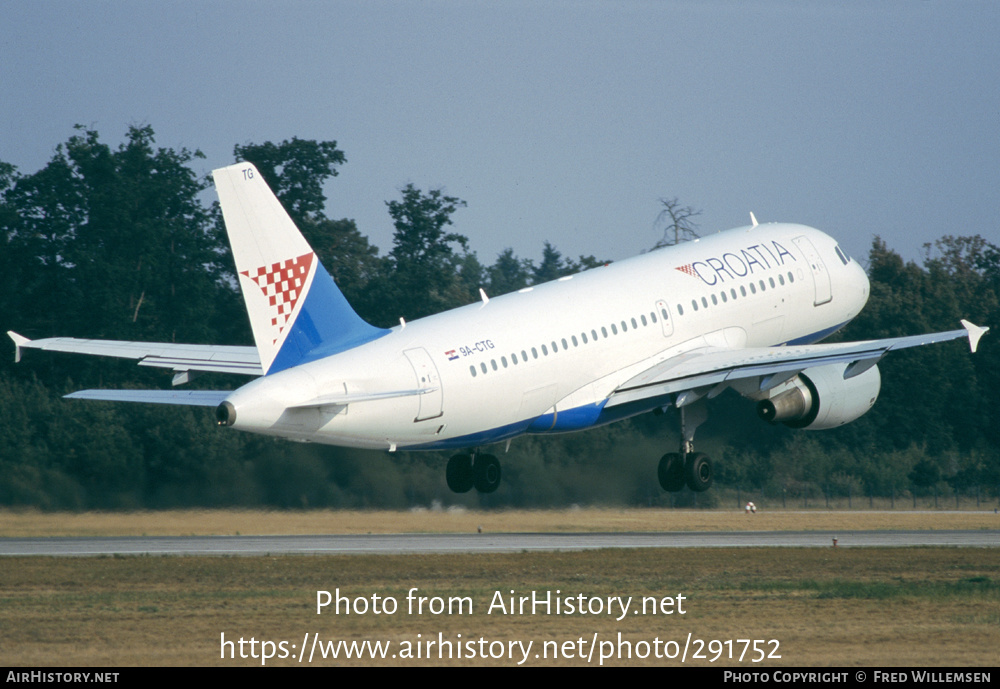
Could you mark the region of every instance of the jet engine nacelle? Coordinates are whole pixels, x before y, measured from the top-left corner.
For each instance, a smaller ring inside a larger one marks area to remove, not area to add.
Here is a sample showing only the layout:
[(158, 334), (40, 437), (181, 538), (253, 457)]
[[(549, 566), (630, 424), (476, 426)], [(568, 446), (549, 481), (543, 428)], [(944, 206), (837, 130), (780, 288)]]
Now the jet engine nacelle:
[(874, 405), (880, 391), (881, 379), (876, 365), (846, 380), (844, 374), (848, 364), (832, 364), (804, 370), (794, 378), (779, 387), (779, 392), (768, 399), (760, 401), (757, 406), (757, 414), (764, 420), (774, 423), (783, 423), (791, 427), (815, 430), (839, 427), (860, 417)]

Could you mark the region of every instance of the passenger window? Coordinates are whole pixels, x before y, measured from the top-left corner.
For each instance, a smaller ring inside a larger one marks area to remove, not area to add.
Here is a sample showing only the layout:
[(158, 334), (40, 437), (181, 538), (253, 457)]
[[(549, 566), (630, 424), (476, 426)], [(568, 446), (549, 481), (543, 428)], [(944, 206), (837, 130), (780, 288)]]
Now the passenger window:
[(497, 372), (498, 368), (495, 358), (494, 360), (491, 360), (491, 365), (493, 370)]
[(571, 337), (574, 347), (580, 346), (579, 345), (579, 344), (576, 336), (575, 335)]
[(637, 329), (638, 325), (636, 320), (633, 316), (633, 318), (631, 318), (631, 322), (633, 329)]
[(645, 315), (644, 314), (640, 316), (643, 326), (647, 326), (648, 324), (648, 322)]
[(696, 300), (692, 299), (692, 306), (694, 311), (697, 311), (698, 309), (699, 308)]
[(757, 291), (755, 286), (754, 283), (750, 283), (750, 289), (751, 293), (756, 294), (756, 290)]
[(724, 291), (720, 293), (723, 303), (725, 303), (728, 301), (726, 293)]
[(776, 285), (773, 277), (770, 277), (769, 280), (770, 287), (773, 289)]
[(605, 339), (608, 338), (608, 333), (606, 327), (604, 327), (602, 326), (601, 330), (603, 335)]
[(548, 351), (546, 345), (543, 344), (541, 347), (543, 356), (547, 356), (548, 355)]
[(744, 297), (748, 296), (747, 295), (746, 287), (741, 285), (740, 290), (742, 296)]
[(501, 361), (503, 367), (506, 368), (508, 367), (508, 362), (505, 356), (502, 356)]
[(708, 306), (707, 299), (704, 297), (701, 298), (702, 306), (705, 308), (709, 307)]
[(621, 321), (622, 333), (627, 332), (628, 328), (626, 323), (623, 319), (623, 321)]
[(678, 304), (677, 307), (678, 313), (681, 317), (684, 314), (682, 305)]
[(568, 348), (568, 344), (566, 339), (562, 337), (561, 342), (564, 350), (567, 350)]
[(718, 300), (715, 294), (713, 293), (711, 296), (712, 301), (713, 305), (718, 305)]
[(619, 333), (615, 324), (613, 324), (611, 325), (612, 334), (616, 335)]
[(476, 369), (474, 365), (470, 365), (470, 370), (472, 377), (476, 377), (477, 373)]
[(485, 374), (487, 373), (487, 367), (485, 363), (486, 362), (482, 362), (480, 366), (481, 366), (482, 373)]
[(538, 357), (538, 353), (536, 348), (534, 347), (533, 346), (531, 350), (532, 352), (533, 358), (537, 359)]

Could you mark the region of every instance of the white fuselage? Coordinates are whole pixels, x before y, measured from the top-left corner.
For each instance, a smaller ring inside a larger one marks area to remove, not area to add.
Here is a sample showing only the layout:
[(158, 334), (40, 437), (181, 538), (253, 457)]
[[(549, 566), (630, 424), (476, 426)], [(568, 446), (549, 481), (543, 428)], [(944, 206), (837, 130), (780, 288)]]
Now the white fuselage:
[[(234, 428), (295, 439), (355, 447), (390, 449), (472, 447), (530, 432), (561, 432), (601, 424), (671, 403), (656, 398), (604, 410), (605, 402), (618, 386), (656, 363), (698, 346), (743, 348), (818, 341), (851, 320), (867, 302), (869, 282), (857, 262), (845, 259), (832, 238), (814, 229), (792, 224), (769, 224), (735, 229), (411, 322), (378, 339), (353, 349), (258, 379), (234, 392), (228, 399), (236, 411)], [(374, 394), (416, 388), (425, 393), (346, 403), (290, 408), (325, 396)]]

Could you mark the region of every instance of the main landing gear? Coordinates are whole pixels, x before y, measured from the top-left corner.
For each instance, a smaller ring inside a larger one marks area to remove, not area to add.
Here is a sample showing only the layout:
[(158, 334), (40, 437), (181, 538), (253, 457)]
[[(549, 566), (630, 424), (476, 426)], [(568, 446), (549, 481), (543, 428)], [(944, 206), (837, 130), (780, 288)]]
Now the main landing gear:
[(501, 479), (501, 468), (499, 460), (494, 455), (475, 453), (471, 454), (459, 454), (454, 456), (449, 460), (446, 471), (446, 478), (448, 486), (454, 493), (466, 493), (474, 487), (479, 493), (492, 493), (498, 489)]
[(682, 439), (680, 453), (667, 453), (661, 458), (658, 468), (658, 477), (660, 485), (666, 492), (679, 492), (686, 484), (693, 492), (703, 492), (709, 489), (713, 482), (713, 470), (711, 461), (707, 455), (695, 452), (693, 440), (696, 428), (707, 419), (707, 406), (704, 400), (699, 400), (689, 405), (680, 407)]

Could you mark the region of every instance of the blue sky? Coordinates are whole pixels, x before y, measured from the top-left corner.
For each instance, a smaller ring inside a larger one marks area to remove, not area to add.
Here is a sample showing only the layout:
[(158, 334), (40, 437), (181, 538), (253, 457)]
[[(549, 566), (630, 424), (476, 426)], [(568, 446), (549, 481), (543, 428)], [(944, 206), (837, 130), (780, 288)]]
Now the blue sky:
[(567, 254), (619, 259), (641, 252), (660, 237), (654, 225), (661, 197), (674, 197), (704, 212), (698, 219), (703, 235), (747, 223), (752, 210), (760, 221), (798, 221), (830, 232), (851, 253), (863, 259), (876, 233), (908, 259), (919, 259), (922, 244), (944, 234), (980, 234), (1000, 244), (1000, 2), (922, 0), (866, 2), (393, 2), (247, 2), (11, 0), (0, 5), (0, 159), (31, 173), (44, 165), (77, 122), (94, 128), (115, 147), (130, 124), (150, 124), (161, 146), (202, 150), (199, 172), (231, 163), (233, 144), (298, 137), (337, 141), (349, 161), (327, 188), (331, 217), (351, 217), (384, 253), (390, 248), (392, 228), (385, 204), (409, 182), (423, 189), (439, 187), (469, 203), (453, 219), (485, 264), (506, 247), (538, 261), (545, 239)]

